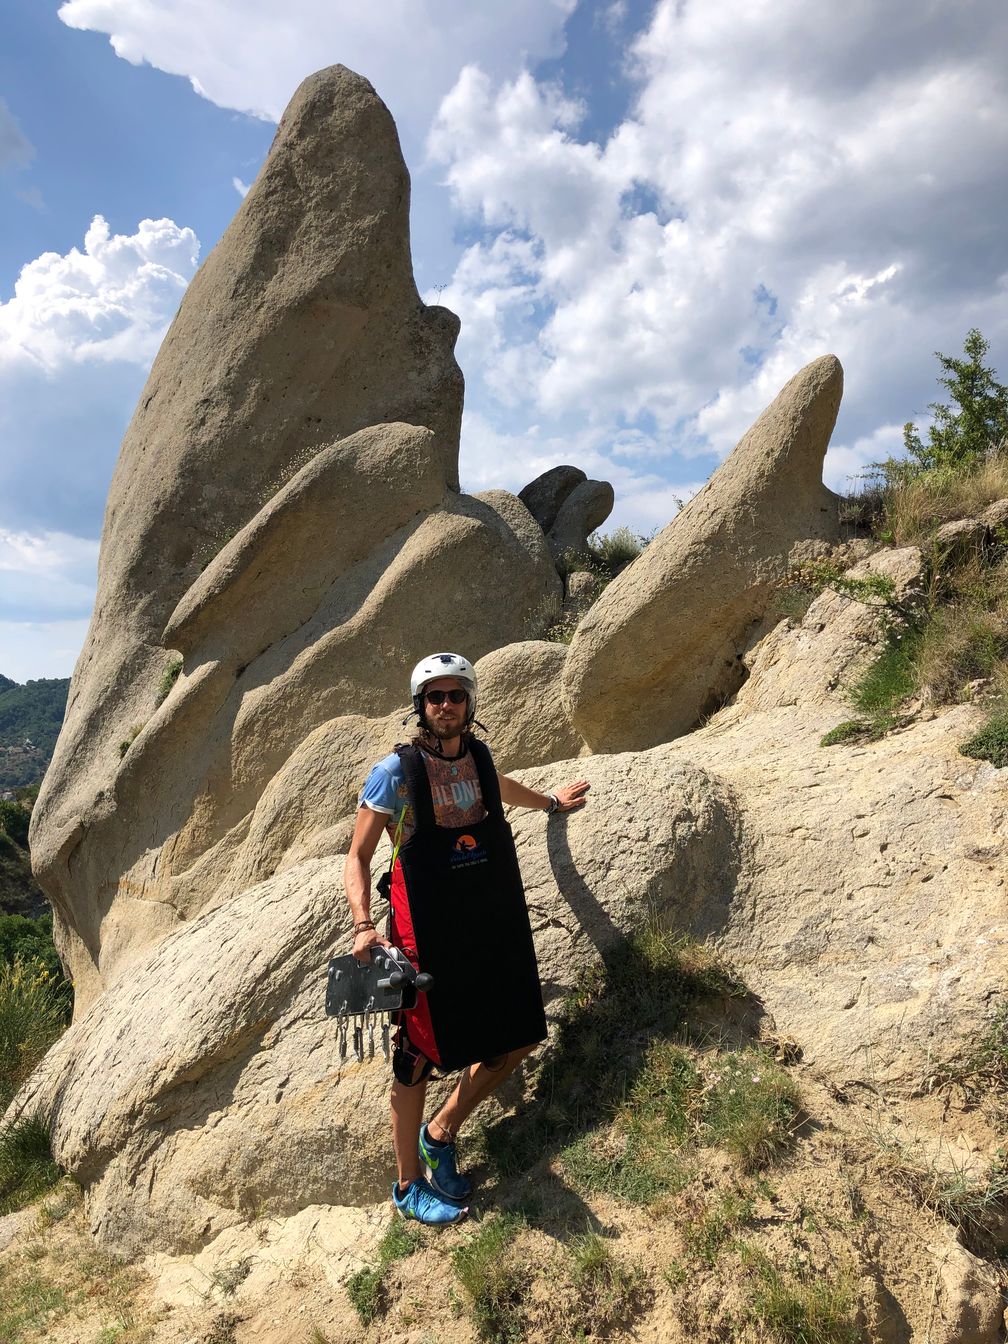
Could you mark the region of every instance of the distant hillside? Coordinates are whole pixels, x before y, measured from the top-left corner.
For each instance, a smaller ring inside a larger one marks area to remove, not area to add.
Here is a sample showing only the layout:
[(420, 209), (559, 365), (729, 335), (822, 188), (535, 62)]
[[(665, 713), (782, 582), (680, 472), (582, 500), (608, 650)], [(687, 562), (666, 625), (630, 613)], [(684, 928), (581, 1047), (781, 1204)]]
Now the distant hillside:
[(36, 783), (41, 780), (50, 761), (63, 720), (69, 685), (69, 678), (28, 680), (23, 686), (0, 674), (0, 792)]

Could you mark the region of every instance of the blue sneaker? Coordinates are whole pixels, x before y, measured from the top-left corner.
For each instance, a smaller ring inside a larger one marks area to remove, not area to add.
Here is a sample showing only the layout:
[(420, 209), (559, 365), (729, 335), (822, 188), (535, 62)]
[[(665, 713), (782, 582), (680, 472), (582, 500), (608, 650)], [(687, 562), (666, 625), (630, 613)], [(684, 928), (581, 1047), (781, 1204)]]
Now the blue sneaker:
[(432, 1189), (426, 1179), (420, 1177), (412, 1180), (403, 1194), (397, 1181), (393, 1184), (392, 1197), (396, 1209), (404, 1219), (413, 1219), (425, 1225), (439, 1225), (455, 1223), (464, 1218), (469, 1209), (446, 1201)]
[(427, 1124), (423, 1124), (419, 1133), (419, 1155), (427, 1167), (429, 1181), (434, 1190), (443, 1197), (460, 1202), (469, 1198), (472, 1192), (471, 1183), (458, 1171), (456, 1144), (449, 1142), (439, 1143), (433, 1140)]

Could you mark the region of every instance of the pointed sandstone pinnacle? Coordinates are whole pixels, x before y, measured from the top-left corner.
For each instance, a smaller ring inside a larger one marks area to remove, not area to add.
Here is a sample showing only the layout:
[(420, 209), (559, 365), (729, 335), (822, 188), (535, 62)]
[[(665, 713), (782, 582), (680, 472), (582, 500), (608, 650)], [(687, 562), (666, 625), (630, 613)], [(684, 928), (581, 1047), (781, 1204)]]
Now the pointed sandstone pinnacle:
[(828, 354), (812, 362), (787, 384), (704, 487), (646, 549), (644, 555), (611, 582), (577, 628), (564, 669), (564, 701), (574, 725), (594, 751), (644, 749), (686, 733), (737, 689), (744, 675), (741, 661), (748, 633), (765, 612), (775, 582), (784, 574), (792, 545), (803, 539), (838, 539), (837, 497), (822, 484), (822, 464), (841, 401), (843, 374), (837, 357)]
[[(172, 615), (185, 649), (211, 635), (229, 645), (218, 616), (245, 595), (255, 611), (242, 640), (254, 654), (278, 632), (260, 630), (270, 595), (255, 587), (255, 547), (273, 545), (279, 518), (262, 510), (287, 482), (298, 482), (286, 515), (315, 517), (325, 502), (321, 488), (304, 490), (298, 472), (334, 443), (346, 474), (390, 436), (361, 431), (395, 422), (418, 449), (412, 473), (420, 500), (406, 514), (458, 489), (457, 460), (464, 380), (452, 354), (459, 320), (446, 310), (422, 304), (413, 278), (409, 242), (409, 180), (392, 116), (368, 81), (339, 65), (306, 78), (283, 115), (267, 159), (231, 224), (191, 283), (156, 359), (123, 443), (105, 512), (95, 613), (75, 672), (64, 726), (35, 811), (32, 850), (41, 882), (58, 909), (68, 912), (96, 872), (83, 925), (62, 930), (63, 948), (74, 962), (74, 937), (96, 958), (102, 922), (116, 875), (143, 845), (120, 817), (115, 844), (103, 832), (123, 805), (116, 773), (142, 751), (159, 684), (174, 656), (161, 637)], [(383, 517), (384, 490), (372, 490), (366, 512), (376, 544), (400, 525), (401, 478), (389, 488), (390, 515)], [(338, 543), (326, 571), (324, 540), (319, 539), (309, 582), (326, 587), (339, 567)], [(185, 816), (181, 784), (176, 807), (147, 798), (166, 830)], [(329, 480), (335, 530), (342, 484), (336, 472)], [(163, 760), (162, 777), (172, 777), (175, 758)], [(349, 494), (359, 509), (364, 479)], [(244, 545), (213, 561), (238, 536)], [(361, 477), (375, 477), (368, 457)], [(408, 452), (397, 470), (409, 470)], [(205, 696), (208, 724), (214, 708)]]

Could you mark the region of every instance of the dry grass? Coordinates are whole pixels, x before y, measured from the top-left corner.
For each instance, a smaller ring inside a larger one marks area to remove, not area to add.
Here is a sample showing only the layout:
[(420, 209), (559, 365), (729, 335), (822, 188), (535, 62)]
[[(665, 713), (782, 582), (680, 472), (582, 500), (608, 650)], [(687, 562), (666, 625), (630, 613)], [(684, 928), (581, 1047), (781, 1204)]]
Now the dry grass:
[(147, 1298), (148, 1277), (138, 1268), (124, 1264), (96, 1249), (83, 1215), (79, 1190), (68, 1180), (36, 1209), (28, 1237), (0, 1260), (0, 1339), (7, 1344), (25, 1344), (58, 1329), (64, 1338), (77, 1338), (102, 1344), (147, 1344), (154, 1326)]
[(927, 541), (941, 525), (947, 522), (976, 516), (993, 502), (1008, 497), (1008, 453), (1002, 451), (993, 455), (972, 471), (932, 470), (880, 487), (868, 487), (859, 498), (865, 504), (874, 500), (876, 520), (875, 529), (883, 539), (896, 545), (920, 544)]

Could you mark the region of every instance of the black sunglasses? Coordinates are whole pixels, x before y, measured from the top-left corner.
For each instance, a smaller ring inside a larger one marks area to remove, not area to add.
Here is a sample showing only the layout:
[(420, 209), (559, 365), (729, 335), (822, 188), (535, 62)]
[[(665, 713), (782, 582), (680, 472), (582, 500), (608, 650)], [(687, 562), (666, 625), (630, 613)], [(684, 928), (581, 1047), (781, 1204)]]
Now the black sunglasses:
[(426, 701), (434, 706), (439, 706), (447, 699), (450, 703), (458, 705), (467, 700), (467, 692), (462, 689), (440, 690), (436, 689), (425, 692)]

